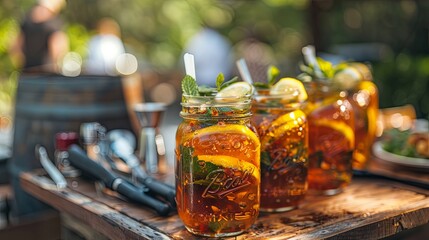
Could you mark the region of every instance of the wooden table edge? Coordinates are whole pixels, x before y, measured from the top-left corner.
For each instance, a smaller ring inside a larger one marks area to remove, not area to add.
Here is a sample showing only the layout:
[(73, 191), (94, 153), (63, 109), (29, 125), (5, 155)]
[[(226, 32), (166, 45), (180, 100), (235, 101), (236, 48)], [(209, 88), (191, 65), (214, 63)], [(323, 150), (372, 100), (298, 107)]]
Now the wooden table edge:
[[(48, 185), (53, 189), (54, 185), (47, 183), (46, 189), (35, 182), (35, 176), (25, 172), (20, 175), (20, 180), (22, 188), (33, 196), (60, 211), (64, 211), (73, 216), (88, 223), (91, 227), (108, 237), (114, 239), (171, 239), (170, 237), (147, 226), (131, 218), (120, 213), (104, 204), (93, 201), (89, 198), (66, 188), (59, 191), (50, 191)], [(70, 196), (68, 200), (60, 198), (57, 202), (49, 200), (60, 194)], [(73, 197), (78, 197), (80, 201), (79, 203), (76, 198), (73, 202)], [(99, 216), (105, 217), (105, 221), (101, 220)], [(92, 221), (88, 221), (89, 217), (93, 219)], [(43, 194), (39, 191), (42, 190)]]

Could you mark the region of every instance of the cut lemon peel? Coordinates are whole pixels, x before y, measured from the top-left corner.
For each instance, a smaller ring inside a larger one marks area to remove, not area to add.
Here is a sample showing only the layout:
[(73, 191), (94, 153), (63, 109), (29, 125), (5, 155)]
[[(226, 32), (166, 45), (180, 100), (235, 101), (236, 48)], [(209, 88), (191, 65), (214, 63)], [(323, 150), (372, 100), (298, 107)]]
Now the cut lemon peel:
[(237, 169), (244, 172), (246, 171), (252, 174), (255, 178), (259, 180), (260, 178), (260, 172), (258, 169), (258, 167), (249, 162), (240, 160), (240, 159), (231, 156), (223, 155), (198, 155), (197, 158), (202, 161), (209, 162), (217, 166), (219, 166), (223, 168), (230, 168)]
[(313, 120), (313, 124), (316, 126), (321, 126), (325, 127), (330, 128), (343, 134), (348, 141), (349, 141), (351, 149), (352, 148), (354, 148), (355, 144), (355, 135), (353, 129), (345, 123), (344, 122), (326, 119), (319, 119), (317, 120)]
[(292, 98), (293, 97), (297, 97), (298, 101), (303, 101), (307, 100), (308, 96), (304, 86), (301, 81), (298, 80), (294, 78), (292, 78), (286, 77), (288, 78), (283, 78), (281, 79), (275, 84), (270, 88), (270, 95), (281, 95), (290, 93)]
[(270, 126), (270, 130), (266, 135), (262, 137), (261, 144), (261, 148), (263, 152), (269, 145), (272, 140), (273, 139), (277, 139), (284, 135), (287, 131), (297, 126), (294, 121), (301, 121), (303, 125), (306, 120), (305, 114), (303, 111), (299, 110), (295, 110), (295, 111), (283, 115), (278, 118), (272, 122)]
[(236, 82), (226, 87), (221, 90), (216, 94), (216, 98), (222, 99), (229, 98), (237, 98), (244, 97), (244, 96), (252, 94), (254, 90), (252, 85), (246, 82)]
[(260, 142), (258, 136), (246, 126), (237, 124), (229, 124), (227, 125), (215, 125), (200, 129), (199, 129), (192, 133), (185, 135), (184, 140), (187, 141), (191, 139), (192, 138), (201, 138), (204, 136), (214, 134), (241, 134), (246, 136), (258, 147), (260, 146)]

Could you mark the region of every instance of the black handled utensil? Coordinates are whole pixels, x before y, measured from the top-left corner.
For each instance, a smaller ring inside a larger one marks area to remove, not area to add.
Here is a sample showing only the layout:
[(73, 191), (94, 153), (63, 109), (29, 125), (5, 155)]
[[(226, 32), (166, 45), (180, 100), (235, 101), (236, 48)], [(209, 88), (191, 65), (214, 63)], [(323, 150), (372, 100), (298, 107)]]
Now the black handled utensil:
[(131, 170), (133, 175), (139, 183), (143, 184), (150, 192), (163, 198), (174, 208), (176, 207), (175, 196), (176, 192), (174, 187), (159, 181), (149, 176), (140, 165), (138, 157), (133, 153), (134, 151), (132, 144), (126, 138), (121, 136), (117, 134), (115, 135), (108, 133), (109, 137), (110, 145), (110, 149), (113, 154), (126, 163)]
[(69, 147), (68, 151), (69, 155), (69, 160), (74, 166), (91, 175), (102, 181), (109, 189), (116, 191), (122, 195), (133, 201), (143, 204), (155, 210), (159, 215), (163, 216), (167, 216), (171, 209), (169, 205), (157, 199), (151, 197), (145, 194), (138, 188), (122, 178), (109, 171), (99, 164), (88, 157), (82, 148), (74, 144)]

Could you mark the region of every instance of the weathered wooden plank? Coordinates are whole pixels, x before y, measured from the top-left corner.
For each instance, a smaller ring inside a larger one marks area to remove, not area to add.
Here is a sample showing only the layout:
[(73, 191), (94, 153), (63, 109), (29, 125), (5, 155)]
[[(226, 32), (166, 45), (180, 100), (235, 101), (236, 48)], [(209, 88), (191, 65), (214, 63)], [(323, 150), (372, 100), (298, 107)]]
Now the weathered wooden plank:
[(61, 211), (64, 211), (85, 222), (92, 227), (112, 239), (167, 239), (169, 237), (144, 225), (125, 215), (120, 213), (109, 207), (84, 196), (69, 189), (57, 190), (55, 186), (46, 177), (34, 175), (24, 172), (21, 176), (21, 184), (24, 190), (55, 208)]
[[(251, 229), (234, 239), (318, 239), (322, 238), (343, 239), (375, 239), (389, 236), (398, 232), (428, 223), (429, 219), (429, 191), (380, 179), (375, 179), (358, 178), (341, 194), (334, 196), (307, 196), (298, 209), (289, 212), (273, 214), (261, 213), (257, 221)], [(123, 231), (127, 231), (126, 227), (130, 227), (134, 234), (147, 234), (147, 232), (160, 233), (164, 237), (170, 237), (176, 239), (199, 239), (186, 231), (177, 215), (173, 214), (167, 218), (159, 217), (152, 211), (143, 206), (126, 202), (111, 192), (105, 190), (101, 194), (96, 192), (93, 183), (78, 179), (78, 184), (69, 184), (75, 186), (62, 193), (51, 193), (53, 197), (61, 197), (78, 204), (85, 208), (92, 205), (101, 206), (100, 209), (108, 209), (109, 213), (99, 210), (90, 211), (101, 222), (114, 222), (110, 224), (94, 224), (94, 228), (103, 230), (110, 225), (121, 226)], [(32, 187), (35, 192), (39, 191), (58, 192), (52, 184), (42, 185), (50, 180), (46, 178), (25, 175), (29, 185), (38, 183), (39, 188)], [(55, 208), (68, 211), (80, 209), (67, 209), (59, 203)], [(141, 232), (135, 230), (142, 226), (146, 229)], [(52, 205), (52, 199), (47, 199), (48, 203)], [(124, 235), (118, 235), (119, 239)], [(114, 232), (119, 230), (113, 229)]]

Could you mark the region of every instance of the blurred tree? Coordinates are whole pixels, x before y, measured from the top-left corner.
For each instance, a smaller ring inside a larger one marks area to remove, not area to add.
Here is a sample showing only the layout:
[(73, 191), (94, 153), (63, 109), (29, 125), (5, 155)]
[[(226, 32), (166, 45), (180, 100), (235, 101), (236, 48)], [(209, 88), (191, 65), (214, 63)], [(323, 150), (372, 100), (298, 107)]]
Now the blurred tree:
[(313, 30), (313, 35), (318, 51), (337, 54), (345, 59), (367, 61), (372, 65), (375, 80), (380, 89), (380, 108), (412, 104), (416, 109), (418, 118), (429, 118), (429, 73), (428, 69), (429, 57), (429, 1), (421, 0), (382, 1), (338, 0), (318, 0), (311, 2)]
[[(111, 17), (117, 20), (121, 26), (123, 39), (128, 52), (135, 54), (140, 61), (147, 64), (139, 64), (152, 69), (167, 71), (180, 67), (182, 50), (190, 37), (205, 25), (215, 29), (227, 37), (235, 45), (250, 37), (255, 38), (272, 48), (277, 66), (282, 70), (282, 74), (292, 76), (297, 74), (297, 67), (302, 58), (301, 48), (310, 43), (315, 44), (318, 51), (339, 54), (345, 58), (369, 62), (373, 65), (376, 82), (380, 87), (381, 107), (395, 106), (405, 101), (411, 101), (419, 111), (419, 117), (426, 117), (429, 113), (429, 108), (426, 103), (429, 84), (425, 65), (429, 52), (429, 15), (425, 14), (429, 9), (429, 1), (421, 0), (380, 1), (366, 0), (269, 0), (252, 1), (238, 0), (164, 0), (160, 1), (146, 0), (74, 0), (68, 1), (63, 16), (66, 23), (72, 51), (78, 52), (84, 59), (86, 55), (85, 43), (94, 32), (96, 21), (103, 17)], [(17, 27), (24, 14), (33, 4), (35, 0), (1, 0), (0, 13), (0, 68), (0, 82), (10, 78), (14, 69), (5, 51), (5, 47), (8, 41), (12, 41)]]

